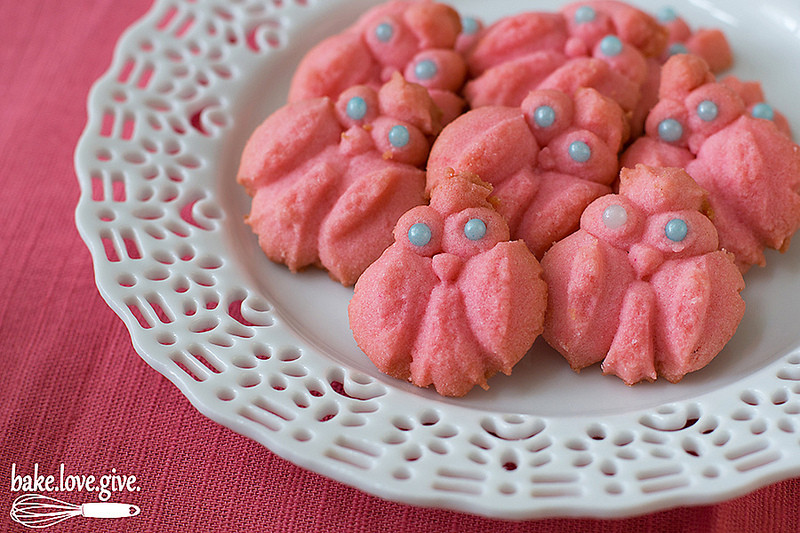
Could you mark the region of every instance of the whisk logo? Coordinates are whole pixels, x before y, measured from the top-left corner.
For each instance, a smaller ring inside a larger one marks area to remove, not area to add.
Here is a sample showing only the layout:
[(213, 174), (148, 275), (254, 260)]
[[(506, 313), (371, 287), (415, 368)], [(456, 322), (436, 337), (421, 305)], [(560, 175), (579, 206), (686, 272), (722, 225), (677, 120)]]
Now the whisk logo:
[(81, 516), (89, 518), (119, 518), (139, 515), (140, 510), (138, 506), (121, 503), (106, 502), (86, 503), (77, 505), (39, 494), (23, 494), (14, 500), (10, 513), (12, 520), (24, 526), (32, 528), (43, 528), (52, 526), (72, 517)]
[[(38, 463), (34, 464), (32, 473), (26, 474), (18, 473), (15, 462), (11, 467), (11, 492), (25, 492), (13, 501), (10, 513), (11, 519), (27, 527), (38, 528), (48, 527), (74, 516), (81, 516), (89, 518), (118, 518), (136, 516), (140, 511), (138, 506), (125, 503), (107, 502), (114, 493), (129, 493), (141, 491), (136, 476), (118, 473), (114, 467), (111, 472), (100, 476), (67, 474), (64, 463), (60, 465), (58, 474), (40, 474)], [(35, 493), (39, 492), (81, 492), (94, 493), (100, 501), (80, 504), (73, 504), (48, 496)]]

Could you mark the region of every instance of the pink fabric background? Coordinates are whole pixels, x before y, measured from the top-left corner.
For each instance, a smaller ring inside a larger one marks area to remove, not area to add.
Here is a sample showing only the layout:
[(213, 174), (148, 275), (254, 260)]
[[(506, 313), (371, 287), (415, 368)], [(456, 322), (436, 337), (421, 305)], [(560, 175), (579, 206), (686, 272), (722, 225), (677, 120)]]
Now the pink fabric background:
[[(494, 521), (444, 510), (420, 509), (382, 500), (300, 468), (199, 414), (170, 382), (147, 366), (136, 354), (124, 325), (102, 300), (94, 284), (91, 259), (74, 226), (73, 215), (79, 193), (72, 162), (74, 148), (86, 120), (85, 100), (91, 84), (109, 67), (115, 42), (123, 30), (150, 9), (150, 0), (2, 0), (0, 24), (0, 304), (0, 531), (30, 531), (10, 521), (12, 463), (23, 473), (31, 473), (35, 462), (44, 473), (56, 473), (63, 462), (68, 473), (104, 475), (114, 468), (120, 473), (137, 475), (140, 492), (113, 498), (141, 506), (141, 516), (99, 524), (95, 519), (72, 518), (49, 531), (292, 531), (563, 532), (635, 531), (670, 532), (799, 531), (800, 481), (787, 480), (719, 505), (676, 509), (623, 520), (556, 519), (513, 523)], [(96, 501), (94, 496), (77, 493), (62, 497), (75, 503)]]

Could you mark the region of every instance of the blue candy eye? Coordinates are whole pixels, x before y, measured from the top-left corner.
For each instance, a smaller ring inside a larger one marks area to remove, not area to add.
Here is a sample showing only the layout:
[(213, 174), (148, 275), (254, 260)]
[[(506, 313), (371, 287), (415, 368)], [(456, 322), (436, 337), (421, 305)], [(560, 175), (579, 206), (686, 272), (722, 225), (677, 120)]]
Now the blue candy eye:
[(591, 157), (591, 149), (588, 144), (582, 141), (573, 141), (569, 146), (568, 151), (571, 158), (575, 161), (580, 163), (584, 163), (588, 161)]
[(391, 145), (396, 148), (401, 148), (405, 146), (409, 143), (410, 139), (410, 135), (408, 129), (404, 126), (400, 125), (396, 125), (391, 128), (388, 134), (388, 139)]
[(429, 59), (425, 59), (416, 64), (414, 71), (416, 77), (420, 80), (427, 80), (432, 78), (438, 73), (438, 68), (435, 62)]
[(411, 226), (408, 231), (408, 237), (410, 243), (421, 248), (426, 245), (431, 241), (432, 235), (432, 231), (428, 225), (420, 222), (421, 223), (416, 223)]
[(394, 31), (392, 25), (388, 23), (382, 23), (376, 27), (375, 31), (375, 35), (379, 41), (386, 43), (392, 38)]
[(466, 35), (471, 35), (475, 34), (478, 30), (478, 24), (477, 20), (471, 17), (464, 17), (461, 19), (462, 29), (462, 33)]
[(613, 35), (608, 35), (601, 40), (600, 45), (600, 49), (602, 53), (606, 56), (611, 57), (619, 55), (623, 49), (623, 44), (621, 40), (617, 37)]
[(677, 19), (678, 15), (675, 9), (669, 6), (665, 6), (660, 9), (657, 14), (658, 20), (663, 23), (667, 23), (672, 22)]
[(681, 124), (676, 119), (669, 118), (660, 122), (658, 126), (658, 133), (661, 139), (666, 142), (674, 142), (679, 140), (683, 134), (683, 129)]
[(689, 52), (687, 47), (681, 43), (673, 43), (668, 50), (668, 55), (670, 56), (678, 54), (686, 54)]
[(680, 242), (684, 240), (688, 232), (688, 225), (684, 220), (675, 218), (677, 219), (672, 219), (665, 225), (665, 234), (667, 238), (674, 242)]
[(754, 106), (751, 113), (754, 118), (760, 118), (770, 120), (774, 120), (774, 111), (772, 107), (768, 104), (761, 102)]
[(346, 113), (348, 117), (354, 120), (359, 120), (363, 119), (367, 112), (367, 106), (366, 101), (362, 98), (357, 96), (351, 98), (348, 102), (346, 108)]
[(464, 233), (467, 238), (473, 241), (479, 240), (485, 236), (487, 230), (486, 225), (482, 220), (477, 218), (473, 218), (466, 223), (464, 227)]
[(591, 22), (595, 20), (596, 16), (596, 11), (590, 6), (585, 5), (580, 7), (575, 11), (574, 18), (575, 22), (579, 24)]
[(536, 108), (534, 112), (534, 120), (537, 126), (544, 128), (550, 127), (554, 123), (556, 118), (556, 114), (554, 109), (550, 106), (546, 105), (543, 105)]
[(718, 113), (718, 108), (716, 104), (712, 101), (708, 100), (703, 100), (697, 107), (697, 114), (703, 121), (708, 122), (713, 121), (717, 117)]
[(617, 229), (625, 225), (628, 217), (627, 212), (623, 206), (616, 204), (612, 204), (607, 207), (602, 214), (602, 220), (605, 226), (610, 229)]

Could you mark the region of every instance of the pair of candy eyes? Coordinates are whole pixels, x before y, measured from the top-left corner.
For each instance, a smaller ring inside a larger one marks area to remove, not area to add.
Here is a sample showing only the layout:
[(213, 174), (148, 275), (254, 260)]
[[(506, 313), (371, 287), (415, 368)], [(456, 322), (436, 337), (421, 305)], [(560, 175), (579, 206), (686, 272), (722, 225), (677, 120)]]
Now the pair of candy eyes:
[[(575, 10), (574, 21), (579, 24), (593, 22), (596, 18), (597, 14), (594, 8), (588, 5), (584, 5)], [(674, 8), (667, 6), (661, 8), (657, 14), (658, 20), (663, 23), (667, 23), (672, 22), (678, 18), (678, 14)]]
[[(433, 79), (438, 73), (439, 70), (436, 62), (430, 59), (422, 59), (415, 64), (414, 69), (414, 74), (418, 80), (425, 81)], [(375, 35), (379, 41), (385, 43), (389, 42), (394, 34), (394, 29), (390, 23), (380, 23), (375, 30)], [(466, 18), (462, 20), (463, 33), (470, 34), (477, 32), (478, 25), (476, 19)]]
[[(625, 225), (628, 217), (627, 212), (623, 206), (616, 204), (608, 206), (603, 212), (602, 219), (605, 226), (610, 229), (618, 229)], [(688, 233), (688, 225), (686, 221), (680, 218), (673, 218), (666, 223), (664, 229), (664, 233), (667, 238), (674, 242), (680, 242), (684, 240)]]
[[(616, 36), (610, 35), (604, 38), (601, 42), (601, 50), (604, 55), (612, 57), (621, 53), (623, 44)], [(575, 22), (579, 24), (593, 22), (596, 18), (596, 12), (591, 6), (581, 6), (576, 11), (574, 17)], [(672, 22), (678, 18), (677, 12), (672, 7), (666, 7), (659, 11), (657, 17), (659, 21), (665, 24)], [(690, 53), (685, 44), (679, 42), (671, 44), (668, 50), (668, 55), (685, 54)]]
[[(354, 120), (362, 120), (366, 115), (368, 110), (368, 106), (366, 102), (362, 97), (354, 96), (347, 103), (345, 111), (348, 117)], [(395, 125), (389, 131), (387, 135), (389, 141), (392, 146), (396, 148), (404, 148), (410, 141), (410, 133), (407, 127), (400, 125)]]
[[(410, 243), (418, 247), (423, 247), (430, 243), (433, 235), (430, 226), (423, 222), (419, 222), (412, 225), (408, 231), (408, 238)], [(465, 223), (463, 230), (465, 237), (472, 241), (477, 241), (483, 238), (487, 232), (487, 228), (485, 222), (478, 218), (472, 218)]]
[[(394, 27), (389, 22), (385, 22), (378, 25), (375, 29), (375, 35), (378, 40), (383, 43), (388, 43), (392, 38), (394, 34)], [(473, 35), (478, 31), (479, 25), (476, 19), (469, 17), (464, 17), (461, 19), (462, 33), (466, 35)]]
[[(550, 105), (541, 105), (534, 110), (533, 118), (536, 125), (542, 128), (547, 128), (553, 125), (557, 118), (555, 110)], [(568, 148), (568, 153), (573, 160), (580, 163), (585, 163), (590, 159), (592, 154), (591, 147), (583, 141), (573, 141)]]
[[(680, 122), (672, 118), (668, 118), (661, 121), (658, 126), (658, 134), (661, 139), (666, 142), (674, 142), (679, 140), (683, 135), (683, 127)], [(717, 118), (719, 111), (718, 107), (712, 100), (705, 100), (699, 103), (695, 111), (700, 119), (706, 122), (711, 122)], [(770, 105), (762, 102), (755, 105), (751, 111), (751, 115), (756, 118), (771, 120), (774, 118), (774, 111)]]
[[(612, 57), (619, 55), (623, 49), (623, 43), (616, 35), (606, 35), (600, 42), (600, 50), (605, 56)], [(574, 21), (578, 24), (590, 23), (596, 20), (597, 14), (595, 9), (587, 5), (582, 5), (574, 12)]]
[[(677, 20), (679, 16), (676, 10), (671, 7), (667, 6), (660, 9), (656, 15), (656, 19), (663, 24), (669, 24)], [(675, 42), (670, 45), (667, 51), (667, 55), (670, 56), (680, 54), (684, 54), (691, 53), (685, 44), (679, 42)]]
[[(596, 18), (597, 12), (590, 6), (585, 5), (580, 7), (575, 11), (574, 18), (575, 22), (580, 24), (593, 22)], [(608, 39), (604, 47), (601, 41), (601, 49), (606, 56), (614, 56), (619, 54), (622, 49), (622, 43), (615, 36), (607, 36), (604, 40)], [(660, 22), (667, 24), (677, 19), (679, 14), (671, 7), (665, 7), (660, 10), (657, 16)], [(682, 43), (673, 43), (668, 50), (668, 55), (685, 54), (689, 52), (688, 48)]]

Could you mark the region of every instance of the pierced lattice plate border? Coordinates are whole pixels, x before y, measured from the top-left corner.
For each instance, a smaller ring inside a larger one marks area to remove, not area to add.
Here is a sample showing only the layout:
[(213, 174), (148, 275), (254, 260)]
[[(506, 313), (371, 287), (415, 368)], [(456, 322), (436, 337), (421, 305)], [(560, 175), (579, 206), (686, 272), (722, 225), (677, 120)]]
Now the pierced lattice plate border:
[[(564, 516), (620, 517), (675, 506), (716, 502), (800, 473), (800, 248), (768, 256), (768, 267), (749, 272), (744, 295), (749, 309), (733, 341), (712, 364), (676, 385), (656, 382), (630, 388), (592, 368), (576, 375), (540, 340), (511, 376), (493, 378), (490, 391), (475, 391), (462, 400), (448, 400), (380, 375), (356, 348), (347, 326), (346, 305), (352, 293), (315, 271), (294, 275), (264, 259), (243, 220), (249, 200), (234, 182), (239, 154), (250, 132), (285, 100), (291, 73), (304, 53), (320, 39), (346, 27), (376, 0), (240, 0), (236, 1), (158, 0), (149, 13), (122, 36), (111, 67), (90, 92), (88, 121), (74, 158), (81, 189), (75, 220), (93, 258), (99, 291), (129, 328), (135, 348), (148, 363), (171, 380), (203, 414), (259, 442), (293, 462), (382, 497), (417, 505), (443, 507), (500, 518)], [(722, 26), (733, 43), (739, 76), (763, 80), (768, 97), (799, 129), (800, 117), (792, 92), (800, 83), (800, 74), (787, 63), (800, 55), (800, 11), (788, 0), (726, 2), (724, 9), (685, 0), (672, 3), (694, 26)], [(463, 13), (489, 21), (526, 9), (553, 10), (560, 2), (470, 0), (453, 3)], [(653, 11), (661, 6), (638, 2)]]

